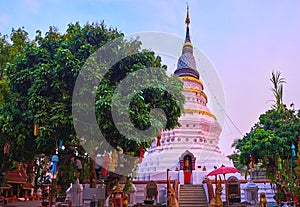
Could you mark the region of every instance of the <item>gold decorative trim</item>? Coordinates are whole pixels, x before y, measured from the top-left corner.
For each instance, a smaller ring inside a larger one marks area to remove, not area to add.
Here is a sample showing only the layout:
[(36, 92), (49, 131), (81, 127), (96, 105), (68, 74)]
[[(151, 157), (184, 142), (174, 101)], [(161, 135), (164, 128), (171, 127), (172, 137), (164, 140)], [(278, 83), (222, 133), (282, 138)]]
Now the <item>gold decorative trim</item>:
[(206, 115), (211, 117), (215, 119), (216, 120), (217, 120), (215, 116), (216, 115), (214, 115), (211, 113), (203, 110), (189, 109), (184, 109), (183, 112), (186, 113), (196, 113)]
[(182, 80), (186, 80), (196, 82), (202, 85), (203, 88), (203, 83), (198, 79), (193, 77), (185, 76), (181, 76), (183, 77), (178, 77)]
[(17, 184), (23, 184), (27, 182), (24, 182), (16, 181), (10, 180), (5, 181), (8, 183)]
[(183, 46), (189, 46), (193, 47), (192, 43), (188, 42), (185, 42)]
[(202, 97), (203, 95), (207, 102), (208, 98), (207, 100), (207, 95), (202, 91), (197, 89), (189, 88), (183, 88), (183, 91), (192, 92), (198, 93), (202, 95)]

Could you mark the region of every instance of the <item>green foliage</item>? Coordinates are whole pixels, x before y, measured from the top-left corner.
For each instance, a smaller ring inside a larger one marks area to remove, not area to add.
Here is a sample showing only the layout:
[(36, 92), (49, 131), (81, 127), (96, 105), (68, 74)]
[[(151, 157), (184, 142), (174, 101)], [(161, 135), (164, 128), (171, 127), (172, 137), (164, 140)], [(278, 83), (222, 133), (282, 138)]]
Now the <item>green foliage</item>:
[[(115, 29), (106, 27), (103, 22), (88, 24), (82, 26), (78, 23), (70, 24), (64, 34), (60, 33), (57, 28), (52, 27), (43, 35), (41, 31), (37, 31), (34, 40), (29, 40), (27, 32), (23, 29), (12, 30), (11, 43), (7, 43), (7, 36), (0, 37), (0, 50), (8, 52), (0, 55), (1, 63), (0, 67), (1, 71), (7, 78), (0, 79), (0, 134), (1, 138), (0, 147), (3, 148), (4, 144), (8, 143), (10, 147), (9, 154), (0, 156), (1, 163), (16, 161), (21, 162), (30, 162), (37, 155), (42, 154), (50, 156), (55, 152), (58, 143), (61, 139), (69, 154), (79, 154), (84, 161), (84, 152), (73, 127), (72, 106), (72, 98), (74, 85), (77, 77), (87, 58), (99, 48), (109, 41), (121, 37), (120, 47), (128, 51), (136, 51), (135, 55), (126, 58), (114, 65), (110, 71), (96, 88), (97, 97), (95, 101), (98, 124), (106, 138), (113, 147), (121, 149), (125, 152), (130, 151), (137, 155), (139, 147), (146, 148), (150, 146), (151, 140), (142, 143), (137, 137), (127, 141), (117, 130), (112, 121), (110, 111), (112, 96), (116, 87), (128, 74), (140, 69), (151, 67), (163, 68), (160, 75), (165, 75), (167, 67), (162, 65), (160, 57), (156, 57), (153, 52), (139, 50), (142, 43), (137, 40), (127, 41), (123, 40), (123, 34)], [(166, 128), (171, 129), (179, 124), (177, 120), (181, 113), (180, 109), (183, 105), (182, 86), (180, 81), (172, 77), (167, 84), (175, 85), (175, 92), (182, 95), (179, 101), (163, 90), (165, 86), (137, 91), (130, 104), (130, 113), (132, 121), (138, 128), (143, 129), (148, 128), (150, 123), (157, 127), (157, 132), (162, 125), (159, 121), (155, 122), (149, 118), (149, 111), (154, 108), (163, 108), (168, 116)], [(38, 136), (33, 136), (33, 128), (35, 124), (39, 125)], [(118, 55), (117, 47), (107, 51), (113, 55)], [(62, 170), (69, 167), (66, 160), (62, 159), (65, 165), (61, 166)], [(5, 100), (6, 92), (10, 94), (9, 98)], [(2, 164), (1, 171), (8, 168)], [(102, 60), (102, 68), (107, 64)]]
[[(15, 159), (18, 160), (24, 155), (31, 151), (30, 149), (26, 152), (20, 149), (19, 145), (23, 144), (24, 145), (31, 146), (32, 142), (27, 140), (26, 133), (22, 128), (24, 124), (17, 125), (16, 121), (20, 121), (22, 116), (23, 116), (17, 108), (12, 107), (10, 103), (11, 99), (11, 93), (9, 85), (9, 78), (5, 72), (9, 64), (13, 64), (15, 61), (15, 57), (21, 53), (22, 53), (24, 45), (26, 45), (28, 41), (28, 33), (22, 28), (16, 29), (18, 30), (12, 29), (9, 42), (8, 35), (0, 35), (0, 138), (0, 149), (4, 149), (4, 146), (8, 147), (8, 152), (4, 154), (4, 150), (0, 150), (0, 172), (4, 169), (12, 168)], [(29, 153), (28, 156), (29, 160), (31, 158), (31, 154)], [(22, 134), (16, 132), (19, 130), (22, 131)], [(10, 138), (13, 136), (16, 138), (14, 139)]]
[[(55, 27), (50, 27), (43, 38), (40, 31), (38, 31), (34, 41), (28, 41), (27, 34), (23, 29), (13, 30), (10, 38), (13, 43), (12, 54), (14, 56), (13, 61), (8, 62), (6, 72), (7, 77), (12, 95), (10, 102), (5, 107), (5, 111), (10, 115), (3, 115), (2, 124), (2, 132), (8, 137), (13, 149), (20, 148), (20, 151), (28, 151), (34, 154), (43, 153), (50, 156), (54, 151), (59, 140), (63, 140), (64, 143), (72, 141), (75, 137), (75, 133), (72, 126), (72, 115), (71, 106), (73, 87), (78, 73), (86, 58), (102, 44), (107, 41), (113, 36), (121, 36), (115, 29), (106, 29), (103, 23), (99, 24), (86, 25), (82, 27), (78, 23), (74, 24), (69, 24), (66, 34), (60, 34)], [(39, 133), (37, 137), (33, 137), (33, 128), (34, 124), (39, 124)], [(15, 158), (19, 161), (24, 161), (28, 156), (20, 156)], [(25, 143), (29, 143), (29, 146), (24, 146)], [(18, 146), (14, 147), (15, 142)]]
[(7, 83), (7, 77), (5, 76), (1, 78), (0, 81), (0, 105), (1, 105), (8, 101), (9, 95), (10, 95), (10, 91)]
[[(149, 147), (153, 140), (159, 132), (159, 128), (163, 128), (163, 121), (166, 121), (165, 129), (170, 129), (179, 125), (178, 118), (181, 114), (180, 107), (183, 103), (183, 97), (178, 101), (167, 92), (167, 84), (138, 91), (125, 91), (129, 93), (128, 99), (121, 97), (129, 102), (130, 102), (129, 111), (131, 121), (135, 127), (141, 130), (148, 129), (151, 125), (157, 128), (156, 132), (152, 134), (151, 138), (140, 134), (131, 133), (130, 137), (126, 139), (117, 129), (112, 118), (112, 110), (111, 112), (112, 102), (114, 104), (118, 114), (123, 114), (127, 112), (123, 109), (124, 102), (120, 101), (120, 96), (116, 96), (113, 100), (113, 95), (115, 95), (115, 90), (119, 82), (124, 79), (129, 72), (134, 78), (124, 81), (129, 81), (125, 84), (131, 85), (138, 82), (139, 77), (134, 71), (145, 68), (154, 66), (158, 67), (162, 67), (161, 63), (159, 58), (155, 57), (153, 52), (145, 51), (124, 59), (120, 64), (126, 64), (127, 71), (118, 65), (114, 66), (112, 73), (107, 75), (105, 80), (100, 85), (97, 92), (96, 106), (97, 120), (102, 133), (107, 139), (107, 140), (113, 148), (121, 147), (123, 151), (134, 151), (138, 157), (138, 149), (141, 145), (145, 149)], [(174, 77), (168, 79), (168, 83), (177, 94), (180, 94), (182, 89), (182, 84), (180, 80)], [(158, 77), (165, 77), (166, 70), (155, 70), (158, 74), (154, 75), (151, 73), (143, 75), (144, 85), (148, 81)], [(155, 108), (159, 108), (163, 109), (168, 118), (164, 120), (163, 114), (158, 115), (154, 121), (150, 117), (150, 111)], [(124, 126), (128, 124), (128, 120), (122, 120), (119, 124)], [(144, 140), (149, 140), (146, 142), (142, 141)]]
[[(238, 141), (236, 148), (240, 150), (240, 162), (245, 165), (250, 164), (250, 156), (252, 155), (256, 160), (261, 159), (265, 162), (275, 163), (275, 162), (279, 156), (284, 159), (288, 159), (291, 158), (291, 149), (290, 147), (292, 143), (297, 143), (297, 137), (300, 132), (300, 118), (298, 113), (292, 109), (285, 108), (281, 112), (274, 109), (268, 110), (265, 114), (260, 115), (258, 123), (252, 128), (250, 132), (245, 135), (244, 138)], [(268, 160), (264, 159), (268, 157)]]
[(10, 48), (11, 47), (7, 40), (7, 35), (2, 36), (0, 32), (0, 79), (2, 79), (5, 66), (7, 61), (9, 60)]
[[(255, 158), (255, 162), (261, 161), (266, 170), (267, 176), (272, 182), (278, 184), (278, 186), (289, 186), (289, 190), (295, 190), (293, 186), (296, 184), (296, 173), (294, 170), (292, 154), (291, 147), (292, 144), (297, 145), (298, 139), (297, 139), (300, 134), (300, 110), (295, 110), (284, 105), (282, 101), (282, 95), (284, 79), (280, 77), (280, 72), (276, 73), (272, 73), (272, 78), (270, 79), (273, 84), (273, 91), (276, 102), (273, 109), (267, 111), (259, 116), (259, 120), (243, 138), (237, 141), (235, 147), (240, 151), (239, 158), (239, 162), (243, 165), (249, 165), (251, 156)], [(283, 160), (282, 161), (283, 170), (279, 169), (279, 159)], [(299, 146), (295, 148), (297, 152)], [(297, 189), (300, 186), (296, 186)]]

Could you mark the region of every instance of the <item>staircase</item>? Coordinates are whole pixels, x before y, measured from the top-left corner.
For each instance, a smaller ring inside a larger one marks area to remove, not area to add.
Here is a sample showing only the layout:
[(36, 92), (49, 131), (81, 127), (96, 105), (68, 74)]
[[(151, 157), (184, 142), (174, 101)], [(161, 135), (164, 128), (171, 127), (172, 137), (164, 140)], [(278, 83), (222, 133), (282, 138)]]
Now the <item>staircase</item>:
[(182, 207), (208, 207), (208, 204), (205, 192), (203, 186), (204, 185), (180, 185), (179, 198), (179, 206)]

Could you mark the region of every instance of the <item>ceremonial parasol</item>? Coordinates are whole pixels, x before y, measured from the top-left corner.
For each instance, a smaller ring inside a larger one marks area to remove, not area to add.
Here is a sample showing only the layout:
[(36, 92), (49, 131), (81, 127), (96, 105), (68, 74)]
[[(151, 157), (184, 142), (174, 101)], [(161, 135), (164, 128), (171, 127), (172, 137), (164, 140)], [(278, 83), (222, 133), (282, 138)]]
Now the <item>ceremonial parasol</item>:
[[(240, 172), (239, 170), (234, 167), (226, 166), (225, 167), (222, 163), (222, 166), (218, 168), (217, 168), (209, 173), (207, 176), (216, 176), (222, 174), (224, 175), (224, 184), (225, 182), (225, 174)], [(227, 198), (228, 207), (229, 206), (229, 202)]]
[(232, 173), (240, 172), (239, 170), (234, 167), (231, 167), (222, 165), (222, 166), (210, 172), (207, 176), (211, 176), (223, 174), (224, 176), (224, 180), (225, 178), (225, 174)]

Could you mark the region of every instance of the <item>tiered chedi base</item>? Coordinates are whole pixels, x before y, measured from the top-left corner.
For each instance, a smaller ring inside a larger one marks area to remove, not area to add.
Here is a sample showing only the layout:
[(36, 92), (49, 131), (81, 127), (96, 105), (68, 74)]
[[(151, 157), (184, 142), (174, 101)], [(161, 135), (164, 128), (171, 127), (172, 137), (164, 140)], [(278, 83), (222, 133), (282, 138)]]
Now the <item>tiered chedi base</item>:
[(181, 126), (172, 130), (162, 132), (161, 141), (161, 146), (156, 146), (156, 142), (153, 142), (152, 146), (148, 151), (138, 169), (138, 175), (137, 180), (165, 180), (167, 177), (166, 173), (167, 169), (171, 169), (170, 173), (171, 179), (179, 179), (181, 183), (184, 183), (182, 170), (175, 172), (175, 168), (180, 169), (180, 158), (187, 151), (195, 157), (195, 168), (192, 172), (192, 184), (201, 184), (204, 177), (206, 175), (216, 167), (220, 167), (223, 163), (226, 166), (233, 166), (232, 162), (224, 155), (221, 152), (218, 146), (219, 138), (221, 131), (221, 127), (214, 116), (207, 107), (207, 98), (203, 91), (203, 85), (198, 79), (189, 77), (180, 77), (184, 84), (183, 94), (185, 95), (184, 113), (182, 115), (179, 119)]

